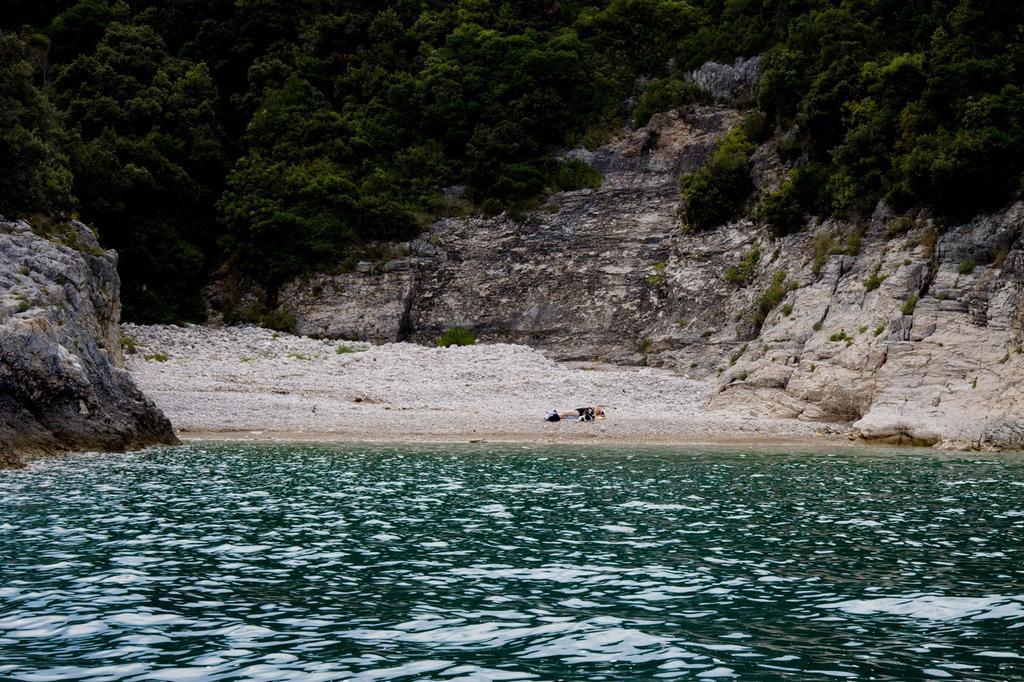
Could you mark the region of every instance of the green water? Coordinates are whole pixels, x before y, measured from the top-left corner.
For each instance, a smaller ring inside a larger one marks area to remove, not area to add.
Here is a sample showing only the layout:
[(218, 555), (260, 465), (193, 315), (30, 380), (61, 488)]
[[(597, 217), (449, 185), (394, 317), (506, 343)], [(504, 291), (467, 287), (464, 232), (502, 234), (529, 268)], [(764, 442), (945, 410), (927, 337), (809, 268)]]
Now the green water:
[(255, 679), (604, 680), (693, 678), (790, 679), (1024, 679), (1024, 457), (938, 454), (920, 451), (760, 452), (651, 449), (595, 449), (480, 444), (473, 446), (297, 446), (189, 445), (124, 456), (92, 455), (38, 463), (28, 471), (0, 473), (0, 680), (194, 680)]

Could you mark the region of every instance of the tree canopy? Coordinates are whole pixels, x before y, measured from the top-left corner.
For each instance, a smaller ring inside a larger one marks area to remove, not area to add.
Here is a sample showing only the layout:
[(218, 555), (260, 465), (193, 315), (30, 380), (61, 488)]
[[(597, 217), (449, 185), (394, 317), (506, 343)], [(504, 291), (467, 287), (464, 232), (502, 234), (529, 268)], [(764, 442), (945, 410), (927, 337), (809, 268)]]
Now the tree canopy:
[[(782, 232), (799, 229), (806, 214), (864, 215), (882, 197), (899, 209), (926, 207), (951, 220), (999, 206), (1020, 191), (1024, 152), (1024, 5), (973, 0), (210, 0), (10, 0), (0, 22), (0, 213), (75, 215), (98, 226), (103, 244), (119, 250), (126, 318), (139, 321), (198, 320), (204, 315), (200, 289), (215, 269), (225, 267), (250, 275), (273, 292), (290, 277), (345, 261), (368, 242), (409, 238), (436, 217), (454, 210), (446, 186), (465, 185), (465, 198), (484, 213), (529, 206), (547, 191), (595, 185), (591, 172), (554, 160), (568, 146), (597, 144), (627, 121), (641, 126), (654, 112), (698, 99), (684, 74), (704, 62), (764, 54), (764, 74), (754, 106), (794, 173), (777, 193), (763, 198), (758, 214)], [(741, 212), (749, 192), (748, 156), (757, 140), (737, 132), (712, 156), (710, 166), (684, 183), (691, 219), (702, 228)]]

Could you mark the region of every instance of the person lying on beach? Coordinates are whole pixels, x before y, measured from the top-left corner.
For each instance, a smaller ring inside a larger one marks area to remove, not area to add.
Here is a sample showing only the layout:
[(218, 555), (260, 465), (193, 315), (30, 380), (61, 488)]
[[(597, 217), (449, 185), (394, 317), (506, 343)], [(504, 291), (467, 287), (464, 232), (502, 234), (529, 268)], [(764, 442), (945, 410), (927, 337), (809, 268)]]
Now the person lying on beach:
[(546, 421), (555, 422), (565, 419), (576, 419), (580, 421), (586, 422), (605, 419), (605, 413), (602, 405), (598, 405), (591, 407), (583, 407), (565, 411), (552, 410), (545, 418)]

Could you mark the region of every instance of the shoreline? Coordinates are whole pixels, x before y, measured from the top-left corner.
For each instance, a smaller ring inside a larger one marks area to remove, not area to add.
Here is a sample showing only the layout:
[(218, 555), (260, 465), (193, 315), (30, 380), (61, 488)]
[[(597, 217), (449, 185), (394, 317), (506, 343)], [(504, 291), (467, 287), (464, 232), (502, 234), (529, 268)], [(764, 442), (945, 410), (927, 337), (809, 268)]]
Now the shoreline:
[(587, 446), (615, 445), (645, 447), (680, 446), (809, 446), (827, 445), (831, 447), (869, 448), (879, 446), (870, 442), (837, 434), (823, 434), (818, 437), (792, 437), (772, 435), (757, 436), (665, 435), (638, 437), (624, 434), (614, 435), (584, 434), (549, 434), (529, 432), (484, 432), (466, 433), (376, 434), (346, 431), (316, 432), (225, 430), (216, 431), (208, 430), (184, 431), (176, 433), (183, 443), (221, 442), (250, 443), (303, 443), (348, 444), (380, 443), (397, 444), (483, 444), (490, 443), (531, 445), (542, 444), (557, 444)]
[[(127, 367), (140, 387), (174, 423), (176, 436), (185, 441), (368, 443), (501, 443), (636, 446), (710, 446), (893, 447), (857, 438), (848, 424), (804, 421), (708, 410), (716, 389), (713, 384), (657, 368), (557, 362), (538, 350), (519, 345), (493, 344), (438, 348), (402, 343), (380, 345), (301, 337), (254, 327), (142, 326), (125, 324), (122, 328), (134, 351), (126, 356)], [(547, 411), (594, 404), (605, 404), (609, 419), (596, 422), (545, 422)]]

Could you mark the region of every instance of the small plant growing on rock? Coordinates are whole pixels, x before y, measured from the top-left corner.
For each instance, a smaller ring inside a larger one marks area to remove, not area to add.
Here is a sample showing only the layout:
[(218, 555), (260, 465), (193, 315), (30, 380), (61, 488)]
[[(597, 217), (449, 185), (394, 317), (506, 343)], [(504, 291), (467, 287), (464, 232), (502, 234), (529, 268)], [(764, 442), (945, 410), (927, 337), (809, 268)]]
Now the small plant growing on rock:
[(748, 344), (744, 344), (738, 351), (731, 356), (729, 363), (730, 366), (734, 365), (738, 360), (746, 351), (748, 347)]
[(879, 264), (871, 275), (863, 281), (866, 292), (869, 292), (878, 289), (887, 276), (879, 274), (881, 264)]
[(665, 281), (665, 276), (664, 274), (665, 264), (661, 262), (658, 262), (653, 264), (654, 273), (647, 278), (647, 282), (652, 286), (661, 286)]
[(734, 266), (729, 266), (726, 270), (724, 277), (725, 281), (740, 285), (746, 284), (752, 277), (755, 268), (760, 259), (760, 242), (755, 242), (739, 264)]
[(772, 310), (779, 304), (785, 295), (788, 288), (785, 283), (786, 275), (786, 271), (777, 271), (773, 276), (771, 284), (762, 292), (757, 301), (754, 317), (755, 325), (759, 328)]
[(121, 339), (120, 344), (125, 353), (129, 354), (133, 354), (137, 352), (138, 343), (136, 339), (129, 335), (123, 335)]
[(858, 333), (862, 334), (866, 332), (867, 330), (867, 325), (861, 325), (858, 329)]
[(934, 229), (930, 229), (921, 236), (921, 243), (925, 249), (925, 254), (926, 258), (930, 259), (934, 256), (939, 237), (938, 232)]
[(165, 362), (169, 360), (170, 356), (166, 354), (159, 352), (155, 352), (155, 353), (144, 355), (144, 359), (148, 361)]
[(847, 236), (845, 251), (846, 255), (856, 256), (860, 253), (862, 242), (862, 236), (858, 233), (854, 233)]
[(812, 272), (816, 277), (820, 272), (830, 256), (835, 246), (835, 243), (831, 235), (825, 232), (820, 232), (815, 237), (814, 243), (815, 249), (814, 256), (812, 260)]
[(845, 341), (852, 342), (852, 338), (842, 329), (840, 331), (832, 334), (828, 339), (833, 342), (838, 342)]
[(912, 315), (914, 312), (919, 299), (919, 295), (915, 293), (905, 300), (901, 309), (903, 315)]
[(342, 344), (337, 346), (335, 350), (336, 354), (347, 354), (359, 352), (358, 350), (349, 346), (345, 344)]
[(992, 263), (995, 268), (1001, 269), (1008, 255), (1010, 250), (1009, 246), (1004, 244), (998, 247), (993, 255), (993, 259)]
[(785, 304), (781, 309), (783, 314), (784, 315), (788, 317), (792, 314), (793, 310), (793, 306), (789, 304)]
[(438, 337), (435, 342), (438, 347), (462, 346), (472, 345), (476, 343), (476, 338), (471, 331), (464, 327), (460, 326), (456, 326), (447, 330)]
[(878, 336), (882, 334), (884, 330), (884, 325), (879, 324), (874, 330), (874, 336)]
[(972, 258), (967, 258), (960, 263), (958, 269), (958, 273), (961, 275), (966, 275), (972, 273), (976, 266), (976, 261)]
[(812, 328), (815, 331), (819, 331), (821, 330), (823, 325), (822, 321), (818, 320), (820, 321), (815, 322)]
[(885, 231), (886, 237), (890, 239), (897, 236), (902, 235), (910, 231), (915, 226), (915, 221), (911, 218), (907, 216), (900, 216), (890, 221), (887, 225)]
[(313, 359), (312, 356), (299, 352), (289, 352), (286, 356), (293, 359), (303, 361), (309, 361)]

